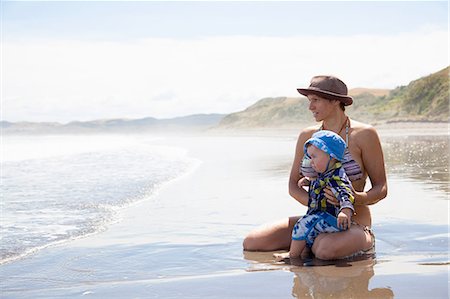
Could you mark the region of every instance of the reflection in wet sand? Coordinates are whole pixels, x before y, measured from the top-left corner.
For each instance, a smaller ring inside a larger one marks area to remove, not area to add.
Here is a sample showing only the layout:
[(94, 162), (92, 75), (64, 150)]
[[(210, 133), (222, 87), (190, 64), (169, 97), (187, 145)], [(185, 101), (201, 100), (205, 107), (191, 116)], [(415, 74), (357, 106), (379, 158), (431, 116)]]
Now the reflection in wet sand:
[(373, 267), (377, 262), (373, 259), (367, 259), (365, 260), (357, 261), (319, 267), (304, 267), (292, 268), (291, 271), (295, 273), (292, 294), (295, 298), (390, 298), (394, 298), (394, 293), (389, 287), (381, 288), (377, 288), (369, 289), (369, 281), (374, 275)]
[(246, 271), (262, 271), (281, 270), (290, 271), (294, 273), (292, 293), (293, 297), (298, 298), (387, 298), (394, 298), (394, 293), (389, 287), (369, 289), (369, 284), (370, 280), (374, 275), (374, 271), (373, 267), (377, 263), (373, 254), (365, 255), (342, 260), (328, 261), (313, 258), (311, 259), (295, 259), (291, 260), (287, 259), (283, 262), (276, 262), (273, 256), (273, 252), (244, 252), (244, 258), (251, 262), (250, 267)]

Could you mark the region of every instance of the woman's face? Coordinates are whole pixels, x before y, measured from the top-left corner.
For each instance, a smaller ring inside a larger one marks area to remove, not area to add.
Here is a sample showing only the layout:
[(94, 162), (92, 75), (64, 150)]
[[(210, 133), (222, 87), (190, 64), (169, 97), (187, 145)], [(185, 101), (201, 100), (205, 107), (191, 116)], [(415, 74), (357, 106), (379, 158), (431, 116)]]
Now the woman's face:
[(312, 113), (316, 121), (321, 121), (325, 119), (328, 115), (338, 107), (339, 107), (339, 102), (337, 101), (331, 101), (313, 94), (309, 95), (308, 94), (309, 104), (309, 109)]
[(315, 146), (310, 144), (307, 148), (307, 153), (311, 160), (311, 167), (318, 173), (324, 173), (327, 169), (328, 163), (330, 160), (330, 156), (326, 153)]

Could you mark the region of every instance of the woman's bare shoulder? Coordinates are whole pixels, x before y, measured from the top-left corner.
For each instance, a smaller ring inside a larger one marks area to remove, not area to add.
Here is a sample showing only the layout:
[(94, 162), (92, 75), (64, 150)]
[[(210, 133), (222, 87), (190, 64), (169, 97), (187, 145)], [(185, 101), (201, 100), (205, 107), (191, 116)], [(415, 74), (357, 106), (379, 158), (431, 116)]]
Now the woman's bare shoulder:
[(373, 127), (372, 125), (357, 121), (353, 119), (350, 120), (351, 124), (352, 129), (363, 130), (374, 128)]
[(376, 130), (372, 125), (357, 121), (356, 121), (352, 119), (351, 122), (351, 127), (355, 132), (360, 133), (367, 134), (371, 134), (376, 133)]
[(351, 129), (352, 127), (354, 133), (353, 134), (355, 139), (366, 144), (370, 144), (375, 141), (378, 141), (379, 138), (376, 130), (372, 125), (352, 120), (351, 121)]
[(301, 134), (308, 134), (312, 135), (312, 134), (320, 129), (320, 125), (314, 125), (307, 127), (303, 129), (300, 133)]
[(306, 141), (308, 139), (316, 132), (320, 129), (320, 125), (315, 125), (304, 128), (300, 133), (298, 139)]

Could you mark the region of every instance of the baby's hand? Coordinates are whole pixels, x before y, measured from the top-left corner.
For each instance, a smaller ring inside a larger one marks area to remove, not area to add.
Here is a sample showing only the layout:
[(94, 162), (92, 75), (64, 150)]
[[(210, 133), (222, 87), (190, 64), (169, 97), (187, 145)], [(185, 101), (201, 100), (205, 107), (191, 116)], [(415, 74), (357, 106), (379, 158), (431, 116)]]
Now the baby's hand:
[(350, 209), (344, 208), (346, 209), (342, 209), (339, 213), (337, 219), (338, 228), (345, 230), (349, 229), (351, 225), (351, 216), (352, 212), (351, 209)]
[(310, 179), (306, 177), (302, 177), (298, 182), (298, 187), (301, 188), (307, 186), (305, 187), (309, 186), (310, 182)]

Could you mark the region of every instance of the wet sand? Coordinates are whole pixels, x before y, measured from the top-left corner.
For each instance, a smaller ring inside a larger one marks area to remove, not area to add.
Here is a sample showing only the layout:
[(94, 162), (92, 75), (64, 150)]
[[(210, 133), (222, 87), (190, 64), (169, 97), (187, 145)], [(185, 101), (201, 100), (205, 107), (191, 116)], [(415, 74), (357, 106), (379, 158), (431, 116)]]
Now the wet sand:
[[(258, 226), (287, 216), (303, 214), (306, 210), (287, 195), (287, 178), (297, 135), (288, 133), (281, 136), (260, 134), (256, 136), (241, 134), (230, 136), (214, 134), (163, 138), (159, 143), (187, 148), (190, 156), (201, 160), (200, 165), (192, 172), (162, 187), (157, 194), (122, 211), (122, 219), (103, 232), (43, 250), (24, 259), (0, 266), (2, 298), (63, 298), (72, 297), (95, 298), (370, 298), (449, 298), (449, 201), (446, 189), (435, 187), (447, 184), (445, 175), (435, 175), (434, 185), (409, 175), (413, 167), (402, 168), (403, 159), (388, 156), (389, 197), (373, 206), (374, 230), (377, 237), (375, 258), (327, 263), (275, 263), (271, 253), (242, 252), (242, 240), (248, 231)], [(382, 138), (388, 148), (394, 143), (383, 134)], [(432, 165), (422, 171), (437, 171)]]

